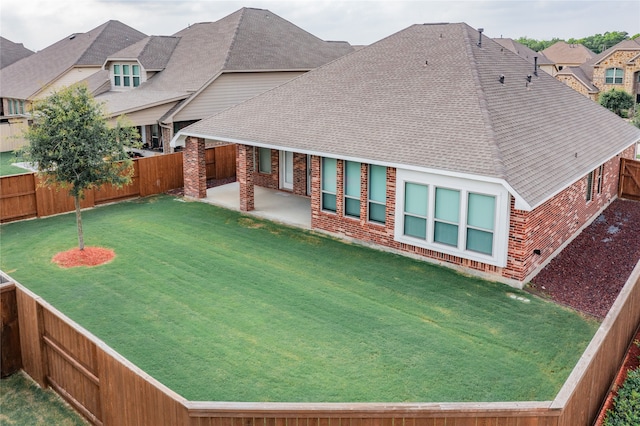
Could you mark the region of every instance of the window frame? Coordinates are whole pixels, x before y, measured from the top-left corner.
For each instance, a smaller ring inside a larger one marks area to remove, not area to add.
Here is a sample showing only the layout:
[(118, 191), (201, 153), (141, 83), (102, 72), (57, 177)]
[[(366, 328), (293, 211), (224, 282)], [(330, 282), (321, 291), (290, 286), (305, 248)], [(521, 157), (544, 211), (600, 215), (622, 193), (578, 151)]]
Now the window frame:
[[(272, 174), (272, 152), (271, 148), (258, 147), (258, 173), (265, 174)], [(263, 168), (263, 162), (264, 158), (268, 158), (268, 168)], [(264, 154), (268, 152), (268, 157)]]
[[(402, 169), (398, 169), (396, 176), (396, 195), (394, 239), (399, 242), (463, 258), (501, 267), (505, 267), (507, 263), (510, 208), (509, 202), (511, 198), (506, 188), (499, 183), (477, 181), (460, 177), (454, 177)], [(434, 238), (436, 222), (435, 218), (436, 200), (436, 188), (449, 189), (459, 191), (457, 246), (453, 246), (437, 242)], [(470, 194), (476, 194), (493, 198), (493, 230), (480, 229), (491, 234), (491, 254), (469, 248), (467, 244), (469, 240), (468, 230), (478, 230), (479, 228), (469, 224), (469, 214)], [(409, 235), (405, 235), (405, 187), (406, 183), (418, 184), (428, 186), (428, 199), (426, 223), (426, 235), (424, 239)]]
[[(610, 67), (605, 70), (605, 84), (624, 84), (624, 69), (616, 67)], [(610, 77), (609, 75), (610, 70), (612, 75)]]
[[(321, 206), (320, 207), (321, 211), (337, 214), (337, 179), (338, 159), (326, 157), (321, 157), (320, 172), (321, 188), (320, 201)], [(335, 171), (331, 176), (325, 169), (325, 165), (329, 161), (333, 162)], [(333, 208), (326, 208), (325, 197), (333, 197)], [(325, 187), (326, 179), (331, 179), (335, 190), (326, 189)]]
[[(362, 163), (353, 161), (343, 160), (344, 167), (343, 180), (343, 213), (345, 217), (360, 219), (362, 185), (361, 178), (361, 167)], [(352, 182), (352, 179), (357, 181), (357, 188), (358, 186), (357, 194), (349, 194), (349, 183)], [(357, 213), (353, 212), (351, 214), (349, 204), (353, 205), (357, 205)], [(356, 176), (351, 176), (350, 168)], [(357, 174), (355, 171), (357, 168)]]
[(112, 64), (112, 72), (113, 76), (112, 83), (114, 88), (129, 89), (139, 87), (142, 82), (142, 68), (140, 64), (136, 63), (126, 63), (121, 62)]
[[(387, 180), (387, 167), (378, 165), (368, 164), (367, 171), (367, 186), (368, 184), (367, 193), (367, 220), (372, 223), (383, 225), (386, 225), (386, 202)], [(372, 198), (372, 193), (374, 193), (372, 186), (374, 182), (372, 170), (374, 167), (378, 170), (382, 171), (384, 179), (382, 181), (384, 184), (383, 192), (384, 196), (384, 200), (377, 200)], [(382, 220), (372, 219), (372, 206), (382, 206), (384, 212), (384, 216)]]
[(595, 170), (594, 170), (590, 172), (589, 172), (586, 177), (586, 191), (585, 195), (587, 204), (593, 200), (594, 181), (595, 175)]

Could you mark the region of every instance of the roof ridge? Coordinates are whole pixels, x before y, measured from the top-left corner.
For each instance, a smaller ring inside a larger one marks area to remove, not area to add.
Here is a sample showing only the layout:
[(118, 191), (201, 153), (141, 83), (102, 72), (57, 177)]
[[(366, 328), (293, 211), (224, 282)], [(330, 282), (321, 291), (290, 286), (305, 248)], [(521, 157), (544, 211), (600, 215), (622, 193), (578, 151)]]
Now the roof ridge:
[[(493, 126), (487, 100), (484, 91), (484, 87), (481, 82), (478, 65), (474, 51), (474, 46), (478, 49), (484, 48), (479, 46), (471, 39), (469, 32), (472, 28), (466, 24), (462, 24), (464, 44), (469, 60), (469, 66), (476, 89), (477, 97), (479, 104), (479, 112), (485, 125), (485, 129), (492, 154), (496, 175), (506, 179), (507, 175), (502, 154), (499, 148)], [(487, 41), (491, 40), (487, 37), (485, 37)], [(482, 32), (479, 36), (482, 37)]]
[(86, 34), (92, 32), (90, 31), (98, 30), (98, 34), (94, 37), (90, 44), (83, 50), (74, 63), (74, 66), (78, 64), (81, 60), (91, 49), (96, 42), (106, 29), (114, 20), (110, 20), (93, 29), (81, 34)]
[(225, 70), (228, 64), (231, 57), (231, 54), (236, 43), (238, 34), (239, 34), (241, 24), (244, 18), (247, 7), (242, 7), (240, 10), (240, 16), (237, 22), (234, 33), (229, 46), (226, 53), (225, 59), (222, 65), (221, 70)]

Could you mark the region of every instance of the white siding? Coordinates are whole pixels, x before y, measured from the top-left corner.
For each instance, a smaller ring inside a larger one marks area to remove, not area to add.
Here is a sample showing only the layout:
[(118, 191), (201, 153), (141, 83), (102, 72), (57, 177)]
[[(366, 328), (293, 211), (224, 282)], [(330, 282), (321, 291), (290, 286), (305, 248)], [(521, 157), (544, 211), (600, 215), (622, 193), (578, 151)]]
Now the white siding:
[[(161, 117), (173, 107), (175, 106), (177, 102), (173, 102), (165, 104), (125, 114), (127, 122), (136, 126), (156, 124)], [(111, 124), (115, 123), (116, 118), (109, 119)]]
[(62, 88), (67, 87), (84, 79), (101, 70), (101, 67), (78, 67), (70, 70), (52, 83), (52, 84), (37, 95), (37, 99), (44, 99), (52, 93)]
[(223, 74), (211, 84), (174, 117), (173, 122), (203, 119), (284, 83), (298, 76), (304, 72), (266, 72), (262, 73), (239, 73)]

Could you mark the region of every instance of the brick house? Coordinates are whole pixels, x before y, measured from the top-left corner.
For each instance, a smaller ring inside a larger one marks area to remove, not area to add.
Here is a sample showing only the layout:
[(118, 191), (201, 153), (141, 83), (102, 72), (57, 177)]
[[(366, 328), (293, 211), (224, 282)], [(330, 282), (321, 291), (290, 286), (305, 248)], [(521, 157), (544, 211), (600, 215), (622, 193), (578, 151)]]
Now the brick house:
[(597, 102), (599, 95), (612, 89), (623, 90), (632, 95), (636, 103), (640, 103), (640, 38), (624, 40), (594, 57), (577, 67), (568, 67), (559, 72), (556, 77), (577, 91)]
[(97, 101), (104, 102), (109, 116), (114, 119), (125, 113), (130, 122), (139, 128), (143, 141), (149, 149), (140, 152), (145, 155), (151, 155), (155, 152), (170, 152), (168, 142), (178, 130), (198, 120), (248, 99), (354, 50), (350, 43), (325, 41), (318, 38), (268, 10), (251, 8), (243, 8), (217, 21), (192, 24), (171, 36), (151, 36), (108, 57), (103, 67), (109, 74), (110, 90), (97, 97)]
[(206, 142), (237, 143), (237, 174), (241, 211), (253, 210), (256, 184), (311, 198), (311, 228), (453, 267), (521, 287), (616, 197), (620, 157), (633, 157), (640, 130), (543, 72), (535, 72), (532, 64), (464, 24), (415, 25), (310, 72), (290, 82), (181, 130), (171, 144), (184, 146), (185, 194), (194, 197), (206, 196), (203, 149)]
[(146, 35), (116, 20), (111, 20), (85, 33), (75, 33), (43, 49), (5, 67), (0, 70), (0, 96), (2, 104), (0, 115), (0, 151), (14, 150), (27, 143), (21, 136), (29, 120), (29, 110), (31, 102), (45, 98), (54, 91), (79, 82), (84, 82), (94, 94), (100, 93), (108, 80), (108, 74), (102, 72), (102, 65), (108, 56), (146, 37)]

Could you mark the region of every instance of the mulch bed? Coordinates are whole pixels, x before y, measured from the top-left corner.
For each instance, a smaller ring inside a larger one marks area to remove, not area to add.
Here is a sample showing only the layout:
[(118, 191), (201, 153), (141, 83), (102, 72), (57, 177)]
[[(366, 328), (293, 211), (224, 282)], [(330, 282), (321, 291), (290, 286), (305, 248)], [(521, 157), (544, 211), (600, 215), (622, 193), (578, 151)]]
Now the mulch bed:
[(616, 199), (610, 205), (593, 223), (586, 228), (534, 278), (527, 289), (532, 292), (549, 298), (559, 303), (600, 319), (605, 317), (636, 264), (640, 259), (640, 202), (620, 199)]
[(110, 249), (99, 247), (86, 247), (82, 250), (76, 248), (57, 253), (51, 260), (63, 268), (69, 268), (82, 266), (91, 267), (101, 265), (110, 262), (115, 256), (115, 252)]

